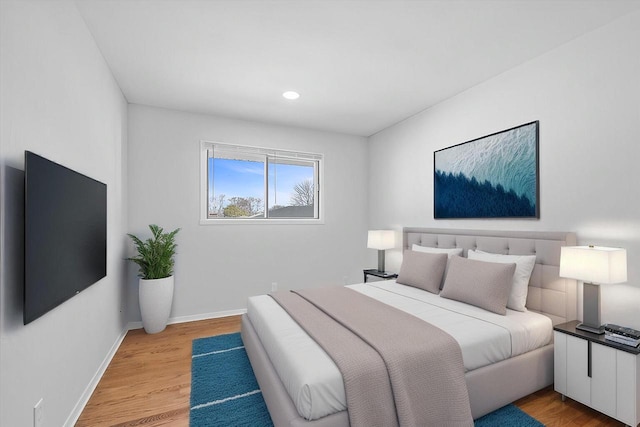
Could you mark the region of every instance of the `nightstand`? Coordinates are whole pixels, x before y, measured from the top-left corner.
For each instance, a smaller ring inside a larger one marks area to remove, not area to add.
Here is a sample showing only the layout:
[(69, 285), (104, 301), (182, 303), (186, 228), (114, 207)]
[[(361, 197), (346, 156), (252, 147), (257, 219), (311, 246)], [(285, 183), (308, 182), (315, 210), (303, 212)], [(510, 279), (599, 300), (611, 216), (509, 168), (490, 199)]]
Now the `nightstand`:
[(383, 272), (379, 271), (376, 269), (365, 269), (364, 271), (363, 269), (364, 276), (364, 280), (365, 284), (367, 282), (367, 278), (369, 275), (381, 278), (385, 280), (394, 279), (398, 277), (399, 276), (395, 273), (389, 272), (387, 271)]
[(573, 399), (628, 425), (637, 426), (640, 421), (640, 348), (627, 346), (605, 340), (603, 335), (598, 335), (576, 329), (577, 320), (554, 326), (554, 390)]

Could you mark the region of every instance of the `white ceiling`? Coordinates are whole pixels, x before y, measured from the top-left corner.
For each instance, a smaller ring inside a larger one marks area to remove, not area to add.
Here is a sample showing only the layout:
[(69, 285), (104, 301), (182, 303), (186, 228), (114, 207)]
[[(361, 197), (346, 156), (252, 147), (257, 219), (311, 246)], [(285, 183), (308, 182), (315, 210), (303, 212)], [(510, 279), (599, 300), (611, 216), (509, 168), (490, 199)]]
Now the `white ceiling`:
[[(124, 94), (129, 102), (193, 112), (368, 136), (494, 76), (640, 8), (639, 0), (485, 0), (437, 1), (365, 0), (355, 1), (323, 0), (256, 1), (242, 0), (77, 0), (78, 7)], [(280, 95), (287, 90), (297, 90), (302, 96), (296, 101), (288, 101)]]

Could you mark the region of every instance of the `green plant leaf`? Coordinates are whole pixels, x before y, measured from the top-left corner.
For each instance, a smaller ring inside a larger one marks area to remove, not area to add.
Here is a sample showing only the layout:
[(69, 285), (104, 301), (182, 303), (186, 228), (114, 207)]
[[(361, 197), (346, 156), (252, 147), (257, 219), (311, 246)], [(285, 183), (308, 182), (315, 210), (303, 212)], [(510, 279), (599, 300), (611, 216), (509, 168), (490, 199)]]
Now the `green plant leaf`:
[(149, 226), (153, 236), (144, 241), (132, 234), (127, 234), (133, 241), (137, 252), (137, 256), (126, 259), (133, 262), (139, 266), (139, 276), (144, 279), (158, 279), (168, 277), (173, 274), (174, 261), (177, 245), (175, 242), (175, 236), (180, 230), (180, 228), (165, 234), (163, 228), (151, 223)]

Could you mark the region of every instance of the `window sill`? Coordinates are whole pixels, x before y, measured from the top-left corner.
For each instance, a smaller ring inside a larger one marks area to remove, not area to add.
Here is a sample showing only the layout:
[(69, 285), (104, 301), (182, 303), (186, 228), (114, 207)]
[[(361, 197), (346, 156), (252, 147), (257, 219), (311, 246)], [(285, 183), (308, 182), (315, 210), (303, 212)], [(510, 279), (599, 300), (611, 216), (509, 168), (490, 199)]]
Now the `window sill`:
[(324, 219), (305, 219), (283, 218), (275, 219), (277, 218), (271, 218), (267, 219), (200, 219), (200, 225), (255, 225), (259, 224), (264, 225), (324, 225)]

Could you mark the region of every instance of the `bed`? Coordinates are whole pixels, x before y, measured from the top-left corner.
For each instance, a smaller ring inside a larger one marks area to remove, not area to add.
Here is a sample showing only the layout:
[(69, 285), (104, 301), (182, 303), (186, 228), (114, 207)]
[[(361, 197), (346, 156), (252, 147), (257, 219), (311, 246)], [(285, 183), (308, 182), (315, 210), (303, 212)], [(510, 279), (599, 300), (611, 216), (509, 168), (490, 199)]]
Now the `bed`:
[[(414, 245), (439, 248), (459, 248), (463, 250), (463, 256), (467, 256), (469, 250), (476, 250), (497, 254), (522, 255), (535, 255), (535, 265), (529, 281), (526, 302), (528, 312), (542, 314), (548, 321), (549, 326), (576, 318), (576, 282), (558, 277), (560, 247), (575, 245), (576, 239), (573, 233), (555, 232), (482, 231), (470, 230), (419, 228), (403, 228), (403, 249), (412, 249)], [(549, 343), (518, 351), (513, 357), (482, 360), (472, 360), (468, 367), (469, 349), (465, 358), (465, 378), (473, 418), (477, 418), (519, 398), (550, 385), (553, 381), (553, 343)], [(327, 415), (309, 421), (300, 415), (300, 403), (292, 401), (290, 379), (285, 377), (286, 388), (278, 373), (277, 366), (283, 356), (274, 351), (271, 344), (264, 345), (260, 337), (265, 335), (264, 326), (267, 321), (252, 312), (250, 307), (249, 313), (242, 317), (242, 338), (275, 426), (349, 426), (348, 411), (341, 407), (339, 403), (334, 404), (336, 411)], [(403, 286), (388, 282), (382, 290), (376, 290), (384, 285), (375, 284), (363, 290), (373, 294), (392, 291), (405, 292)], [(261, 300), (257, 299), (250, 304), (259, 304)], [(356, 289), (364, 285), (352, 285)], [(278, 318), (269, 314), (268, 318)]]

